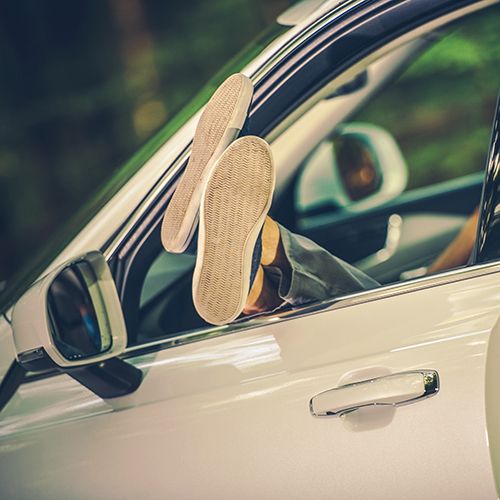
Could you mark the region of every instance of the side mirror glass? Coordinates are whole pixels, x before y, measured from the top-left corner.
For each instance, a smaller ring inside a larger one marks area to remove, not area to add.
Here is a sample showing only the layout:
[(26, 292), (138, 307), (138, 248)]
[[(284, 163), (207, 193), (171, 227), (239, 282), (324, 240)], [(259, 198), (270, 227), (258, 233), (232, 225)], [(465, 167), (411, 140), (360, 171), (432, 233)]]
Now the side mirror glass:
[(376, 158), (371, 148), (361, 139), (353, 135), (346, 134), (337, 138), (333, 142), (334, 160), (337, 166), (342, 186), (349, 200), (355, 202), (366, 198), (374, 194), (378, 191), (383, 180)]
[(119, 299), (110, 270), (103, 255), (99, 252), (90, 252), (59, 267), (35, 283), (21, 298), (14, 307), (12, 318), (13, 333), (18, 362), (26, 370), (34, 371), (55, 368), (65, 372), (102, 397), (114, 397), (130, 393), (138, 387), (142, 379), (142, 371), (117, 358), (125, 349), (127, 342), (127, 333)]
[(379, 205), (394, 198), (403, 192), (406, 187), (408, 175), (406, 163), (394, 138), (382, 128), (364, 123), (351, 123), (338, 128), (334, 135), (321, 143), (308, 158), (297, 183), (296, 200), (296, 207), (299, 217), (341, 209), (350, 212), (359, 212)]
[(71, 361), (80, 359), (84, 360), (107, 353), (113, 347), (113, 340), (109, 322), (106, 316), (106, 309), (102, 292), (99, 288), (99, 280), (91, 263), (87, 260), (81, 260), (70, 264), (58, 273), (50, 285), (47, 292), (47, 301), (49, 324), (49, 332), (58, 351), (65, 359)]

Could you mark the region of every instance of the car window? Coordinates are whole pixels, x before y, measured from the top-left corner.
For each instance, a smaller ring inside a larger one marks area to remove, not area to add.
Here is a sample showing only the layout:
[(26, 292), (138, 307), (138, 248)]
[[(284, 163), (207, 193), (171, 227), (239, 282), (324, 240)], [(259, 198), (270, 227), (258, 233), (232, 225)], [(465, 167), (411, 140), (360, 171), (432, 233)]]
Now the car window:
[[(356, 203), (378, 193), (377, 199), (385, 201), (388, 196), (379, 196), (390, 188), (391, 195), (437, 184), (484, 170), (494, 104), (499, 80), (500, 57), (498, 24), (500, 9), (496, 6), (458, 22), (444, 32), (434, 34), (435, 42), (416, 59), (408, 61), (409, 65), (401, 75), (333, 132), (331, 136), (317, 147), (303, 167), (297, 186), (295, 203), (299, 217), (307, 213), (321, 211), (322, 205), (332, 205), (326, 209), (341, 208), (355, 208)], [(365, 156), (353, 162), (351, 157), (357, 153)]]
[[(382, 284), (390, 283), (422, 275), (459, 232), (479, 201), (490, 128), (499, 78), (500, 57), (498, 25), (500, 8), (494, 7), (462, 20), (445, 31), (434, 34), (424, 50), (406, 63), (405, 70), (394, 76), (382, 90), (331, 132), (330, 136), (311, 152), (298, 171), (291, 190), (286, 190), (274, 201), (276, 205), (288, 207), (285, 219), (290, 228), (308, 237), (335, 255), (354, 265)], [(206, 325), (196, 313), (191, 298), (191, 280), (196, 256), (169, 254), (162, 250), (157, 234), (157, 252), (145, 269), (141, 287), (137, 329), (134, 343), (170, 336)], [(280, 209), (275, 216), (282, 223)]]
[(297, 230), (362, 270), (383, 284), (424, 275), (432, 269), (432, 263), (460, 231), (479, 203), (491, 125), (500, 77), (500, 35), (497, 28), (500, 17), (500, 8), (495, 6), (458, 22), (446, 29), (424, 36), (425, 48), (406, 61), (400, 74), (337, 127), (315, 148), (304, 162), (295, 184), (294, 201)]
[(431, 185), (465, 175), (480, 171), (484, 168), (492, 118), (492, 111), (498, 88), (500, 60), (500, 35), (498, 27), (500, 9), (496, 7), (461, 22), (413, 63), (396, 82), (379, 95), (354, 117), (355, 121), (368, 123), (381, 127), (389, 132), (400, 147), (408, 169), (408, 190)]

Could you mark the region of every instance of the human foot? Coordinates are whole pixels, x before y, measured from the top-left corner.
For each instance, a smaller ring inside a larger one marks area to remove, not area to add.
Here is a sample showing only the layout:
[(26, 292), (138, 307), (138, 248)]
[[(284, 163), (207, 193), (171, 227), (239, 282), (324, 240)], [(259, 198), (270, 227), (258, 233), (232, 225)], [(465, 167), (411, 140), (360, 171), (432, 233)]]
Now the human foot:
[(196, 230), (198, 221), (198, 213), (201, 200), (201, 196), (213, 166), (225, 150), (237, 137), (245, 122), (253, 93), (253, 86), (250, 80), (244, 74), (234, 74), (222, 83), (208, 102), (202, 114), (194, 136), (191, 155), (186, 169), (166, 210), (161, 229), (161, 237), (163, 245), (168, 252), (181, 253), (186, 250)]
[(243, 310), (243, 314), (250, 315), (272, 311), (283, 303), (274, 285), (270, 281), (265, 272), (263, 266), (259, 266), (257, 271)]
[(247, 301), (250, 287), (253, 253), (271, 203), (275, 180), (274, 167), (269, 146), (265, 141), (257, 137), (248, 136), (239, 139), (229, 146), (213, 168), (204, 192), (200, 210), (197, 260), (193, 277), (193, 302), (200, 316), (210, 323), (218, 325), (229, 323), (240, 315)]

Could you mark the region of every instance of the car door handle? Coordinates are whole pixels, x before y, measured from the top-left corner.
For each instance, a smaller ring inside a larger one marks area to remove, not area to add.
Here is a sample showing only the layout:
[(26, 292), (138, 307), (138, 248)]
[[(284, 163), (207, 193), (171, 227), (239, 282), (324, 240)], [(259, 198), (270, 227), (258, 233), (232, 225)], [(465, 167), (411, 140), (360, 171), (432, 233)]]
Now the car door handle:
[(398, 406), (415, 402), (433, 395), (439, 391), (439, 377), (437, 372), (433, 370), (423, 370), (419, 371), (411, 371), (375, 378), (342, 386), (319, 393), (310, 400), (310, 410), (312, 415), (317, 417), (338, 416), (369, 406)]

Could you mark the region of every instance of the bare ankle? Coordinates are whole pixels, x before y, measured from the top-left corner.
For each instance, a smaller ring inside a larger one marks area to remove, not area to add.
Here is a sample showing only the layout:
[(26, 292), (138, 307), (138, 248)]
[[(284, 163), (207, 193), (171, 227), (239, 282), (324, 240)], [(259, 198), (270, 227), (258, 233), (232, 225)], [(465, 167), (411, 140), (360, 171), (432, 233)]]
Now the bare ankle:
[(262, 232), (262, 248), (261, 265), (266, 266), (273, 265), (279, 251), (280, 239), (280, 232), (277, 223), (269, 217), (266, 217)]
[(263, 267), (259, 266), (256, 276), (243, 311), (246, 315), (269, 311), (277, 307), (281, 302), (278, 294), (269, 280), (266, 276)]

